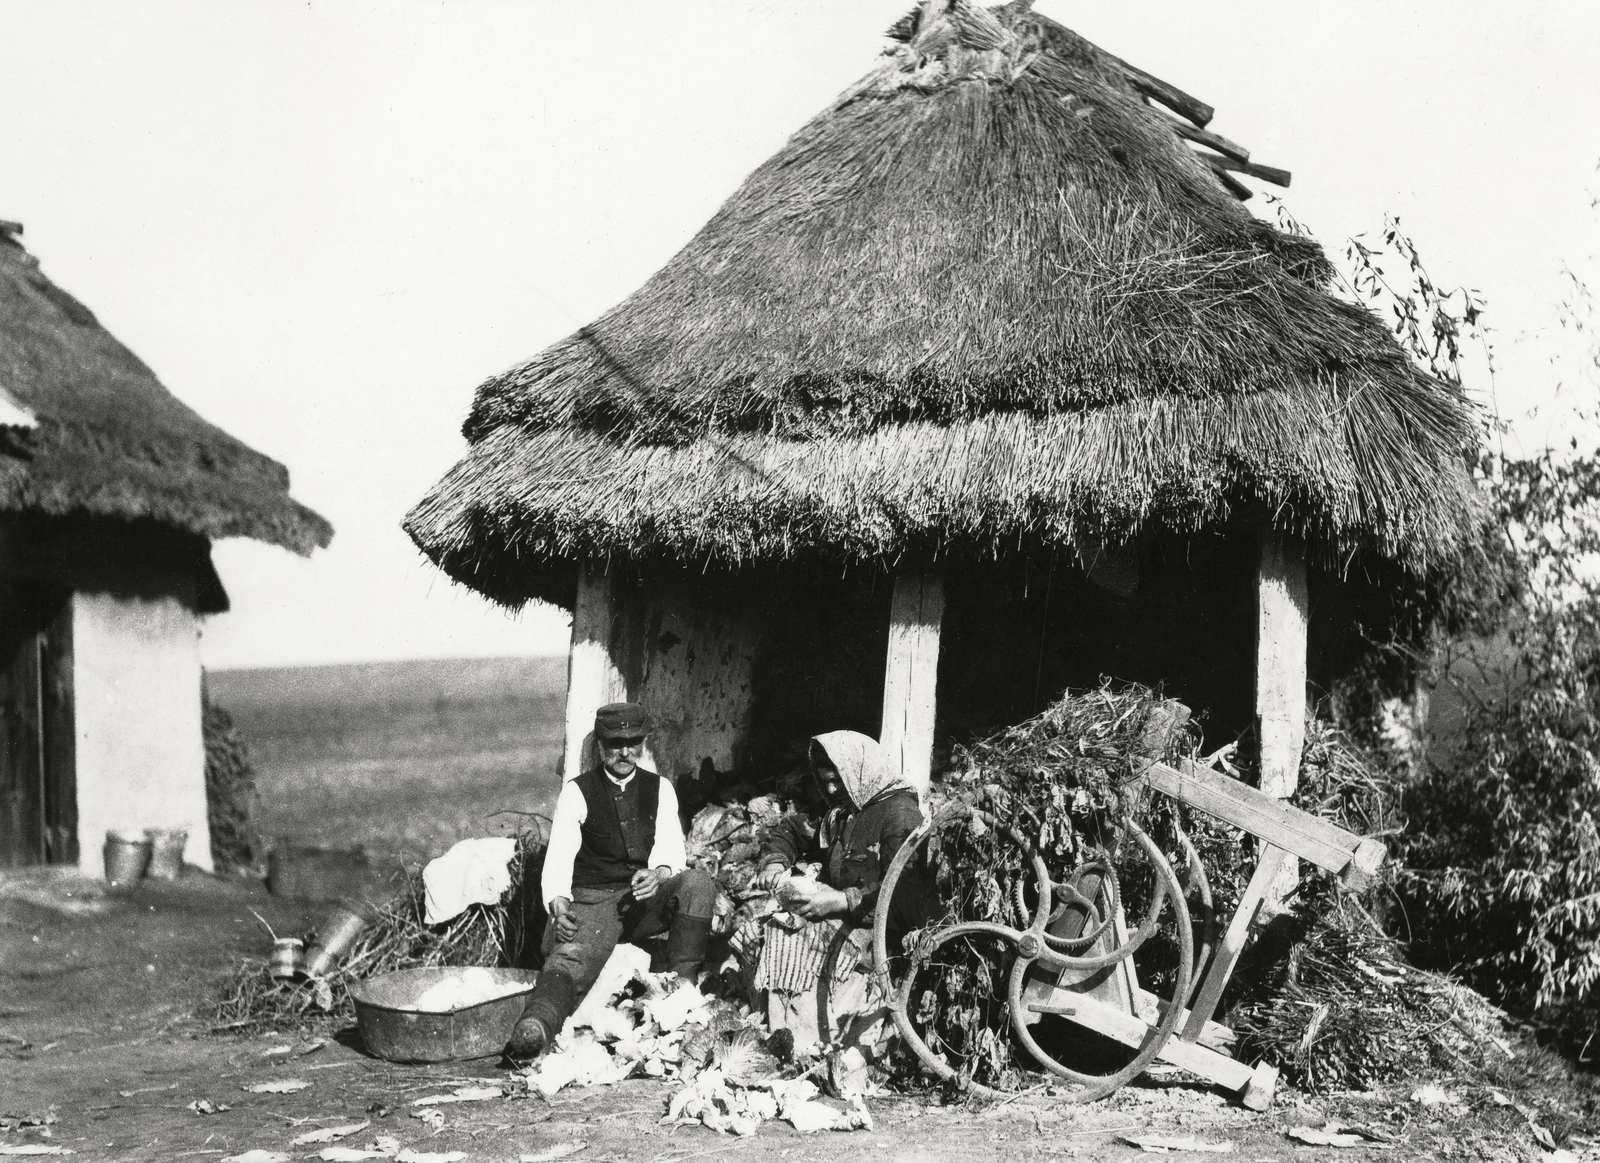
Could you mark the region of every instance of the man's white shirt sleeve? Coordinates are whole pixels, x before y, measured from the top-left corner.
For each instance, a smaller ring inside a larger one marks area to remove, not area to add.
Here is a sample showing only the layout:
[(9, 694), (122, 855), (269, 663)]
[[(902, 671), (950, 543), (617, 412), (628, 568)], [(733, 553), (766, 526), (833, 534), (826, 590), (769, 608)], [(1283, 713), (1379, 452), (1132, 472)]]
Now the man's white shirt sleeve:
[[(582, 844), (581, 826), (587, 819), (587, 801), (575, 781), (569, 781), (561, 788), (555, 810), (541, 879), (542, 897), (547, 910), (557, 896), (571, 899), (574, 862)], [(687, 868), (686, 844), (679, 820), (679, 806), (674, 787), (668, 779), (661, 777), (654, 840), (647, 864), (649, 868), (667, 867), (673, 875)]]
[(568, 781), (562, 786), (554, 813), (541, 879), (542, 897), (547, 910), (557, 896), (571, 899), (574, 862), (582, 843), (581, 828), (587, 817), (587, 801), (575, 781)]
[(674, 874), (684, 871), (687, 865), (685, 840), (679, 820), (679, 805), (673, 784), (666, 778), (661, 776), (654, 841), (647, 866), (651, 868), (666, 867)]

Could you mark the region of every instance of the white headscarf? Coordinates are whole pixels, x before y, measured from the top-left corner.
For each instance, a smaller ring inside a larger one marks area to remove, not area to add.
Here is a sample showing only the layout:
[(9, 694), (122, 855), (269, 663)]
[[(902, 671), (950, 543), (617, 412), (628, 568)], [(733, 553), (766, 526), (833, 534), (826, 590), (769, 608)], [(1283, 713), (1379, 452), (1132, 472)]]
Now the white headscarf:
[(830, 732), (812, 737), (812, 743), (821, 749), (838, 772), (850, 800), (858, 810), (888, 791), (899, 789), (915, 790), (915, 785), (908, 779), (892, 770), (887, 756), (877, 741), (859, 732), (845, 730)]

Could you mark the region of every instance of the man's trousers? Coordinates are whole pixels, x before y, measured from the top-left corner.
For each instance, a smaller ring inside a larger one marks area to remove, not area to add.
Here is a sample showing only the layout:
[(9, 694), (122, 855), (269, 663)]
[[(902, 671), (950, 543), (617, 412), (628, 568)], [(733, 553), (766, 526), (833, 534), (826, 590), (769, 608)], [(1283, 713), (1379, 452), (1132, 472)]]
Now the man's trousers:
[(537, 1016), (552, 1039), (592, 986), (616, 945), (667, 933), (669, 967), (687, 978), (692, 975), (704, 960), (716, 897), (716, 884), (703, 870), (689, 869), (661, 882), (652, 897), (642, 903), (634, 900), (628, 887), (574, 887), (570, 913), (578, 927), (572, 941), (557, 942), (553, 917), (547, 925), (544, 936), (545, 964), (523, 1014)]

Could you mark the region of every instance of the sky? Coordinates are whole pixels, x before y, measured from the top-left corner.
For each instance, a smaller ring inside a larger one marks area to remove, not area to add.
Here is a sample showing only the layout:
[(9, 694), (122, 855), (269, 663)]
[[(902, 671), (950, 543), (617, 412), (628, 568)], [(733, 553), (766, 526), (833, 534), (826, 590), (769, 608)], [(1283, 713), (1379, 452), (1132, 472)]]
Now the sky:
[[(217, 668), (409, 658), (562, 653), (569, 633), (563, 612), (538, 605), (510, 615), (442, 577), (399, 530), (402, 515), (464, 450), (459, 431), (477, 384), (572, 331), (630, 292), (680, 248), (755, 166), (870, 66), (908, 0), (611, 0), (607, 3), (246, 0), (0, 0), (0, 218), (20, 221), (40, 263), (199, 413), (289, 467), (295, 496), (332, 520), (335, 541), (308, 559), (248, 541), (219, 542), (213, 554), (233, 605), (203, 630), (202, 658)], [(1314, 3), (1039, 0), (1036, 7), (1114, 53), (1217, 107), (1213, 128), (1294, 177), (1282, 201), (1332, 252), (1396, 215), (1439, 282), (1477, 290), (1495, 332), (1496, 374), (1471, 369), (1469, 387), (1517, 423), (1512, 438), (1525, 448), (1574, 435), (1585, 339), (1561, 323), (1569, 270), (1600, 288), (1600, 27), (1591, 0), (1510, 5), (1481, 0)]]

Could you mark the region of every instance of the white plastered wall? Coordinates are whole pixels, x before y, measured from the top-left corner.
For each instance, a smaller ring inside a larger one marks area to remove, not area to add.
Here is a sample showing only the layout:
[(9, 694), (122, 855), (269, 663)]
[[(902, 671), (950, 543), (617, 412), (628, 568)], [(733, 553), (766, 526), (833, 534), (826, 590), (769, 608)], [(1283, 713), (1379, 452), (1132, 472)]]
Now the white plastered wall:
[(188, 834), (185, 862), (207, 869), (212, 868), (205, 788), (198, 616), (175, 597), (124, 598), (102, 593), (73, 593), (73, 638), (80, 867), (90, 875), (104, 875), (103, 846), (108, 829), (185, 828)]

